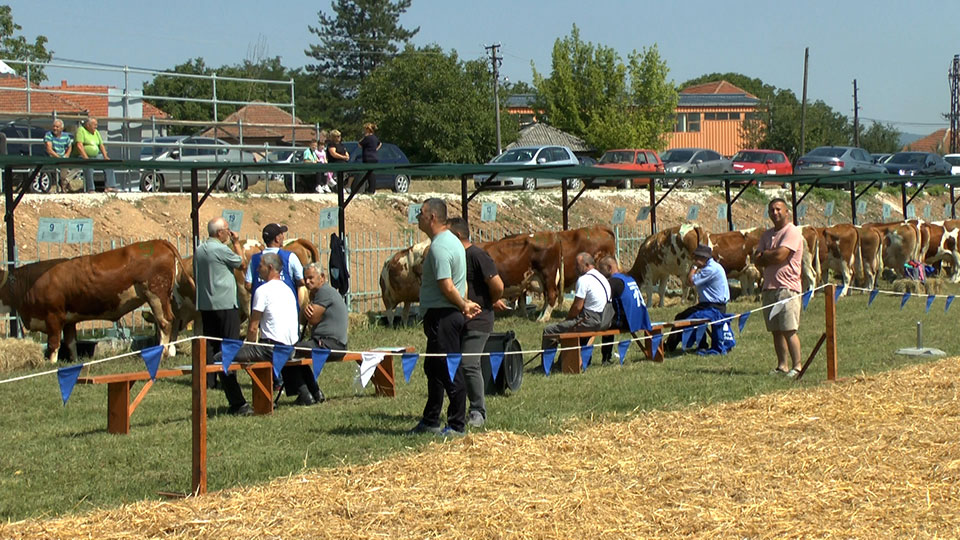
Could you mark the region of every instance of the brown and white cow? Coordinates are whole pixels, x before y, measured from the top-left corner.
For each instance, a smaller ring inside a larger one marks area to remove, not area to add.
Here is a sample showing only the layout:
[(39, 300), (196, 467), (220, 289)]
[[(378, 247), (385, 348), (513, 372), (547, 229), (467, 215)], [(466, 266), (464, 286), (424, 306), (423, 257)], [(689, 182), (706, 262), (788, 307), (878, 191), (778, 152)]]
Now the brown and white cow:
[[(90, 320), (116, 321), (145, 303), (149, 306), (157, 325), (161, 345), (167, 346), (170, 342), (174, 314), (172, 305), (173, 289), (184, 275), (186, 269), (177, 249), (166, 240), (153, 240), (132, 244), (99, 254), (34, 263), (3, 272), (0, 281), (0, 312), (16, 311), (28, 329), (46, 333), (48, 337), (45, 355), (50, 362), (57, 362), (59, 349), (65, 345), (68, 349), (68, 356), (74, 358), (77, 323)], [(174, 354), (173, 347), (168, 347), (167, 354)]]
[(746, 296), (755, 296), (759, 295), (762, 274), (753, 262), (751, 258), (759, 242), (762, 231), (756, 228), (752, 228), (748, 230), (709, 234), (709, 244), (713, 251), (713, 257), (724, 269), (728, 279), (736, 279), (740, 281), (742, 294)]
[(960, 282), (960, 253), (958, 253), (958, 234), (960, 234), (960, 220), (950, 220), (942, 222), (921, 223), (921, 240), (924, 264), (934, 265), (943, 270), (945, 266), (949, 267), (949, 273), (943, 272), (947, 279), (952, 282)]
[(873, 223), (865, 224), (863, 228), (871, 228), (877, 231), (882, 236), (882, 249), (883, 267), (891, 269), (897, 276), (902, 276), (904, 265), (910, 261), (920, 261), (922, 248), (920, 228), (917, 222), (899, 222), (897, 223)]
[(821, 230), (826, 249), (826, 263), (823, 267), (825, 277), (830, 270), (840, 276), (844, 295), (848, 292), (847, 286), (853, 285), (860, 258), (859, 252), (860, 232), (859, 228), (851, 224), (837, 224)]
[(693, 224), (685, 224), (660, 231), (646, 238), (640, 247), (635, 261), (628, 274), (643, 286), (645, 297), (651, 300), (653, 287), (656, 284), (660, 295), (659, 306), (663, 306), (668, 277), (677, 276), (683, 284), (683, 298), (687, 297), (689, 286), (685, 279), (693, 261), (693, 252), (699, 244), (708, 244), (707, 234), (698, 226)]
[(422, 264), (431, 242), (427, 240), (393, 254), (384, 264), (379, 281), (388, 325), (392, 327), (394, 323), (396, 306), (403, 304), (401, 319), (402, 324), (406, 326), (408, 320), (411, 304), (419, 301), (419, 293), (422, 276)]
[(565, 280), (563, 270), (564, 259), (562, 255), (563, 247), (557, 234), (552, 232), (538, 232), (540, 233), (511, 235), (500, 240), (476, 244), (488, 253), (497, 265), (497, 269), (505, 288), (504, 299), (520, 298), (521, 313), (525, 314), (525, 297), (528, 290), (537, 290), (543, 295), (543, 305), (537, 320), (547, 320), (560, 302), (562, 285)]
[(858, 285), (872, 290), (877, 287), (877, 283), (883, 271), (883, 238), (876, 229), (857, 226), (859, 237), (859, 243), (860, 263), (857, 268), (855, 280)]
[[(804, 292), (814, 289), (817, 285), (821, 283), (823, 271), (822, 265), (826, 255), (826, 247), (823, 238), (822, 230), (812, 226), (798, 226), (804, 239), (801, 269), (801, 281)], [(821, 258), (821, 251), (823, 255)]]

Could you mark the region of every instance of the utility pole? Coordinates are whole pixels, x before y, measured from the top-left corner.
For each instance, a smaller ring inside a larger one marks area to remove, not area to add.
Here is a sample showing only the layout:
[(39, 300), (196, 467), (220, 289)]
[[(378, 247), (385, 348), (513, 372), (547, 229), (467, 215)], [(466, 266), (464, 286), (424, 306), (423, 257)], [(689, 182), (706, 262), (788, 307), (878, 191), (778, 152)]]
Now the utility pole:
[(960, 125), (960, 55), (954, 55), (951, 69), (948, 74), (951, 97), (950, 110), (950, 153), (958, 153), (958, 136), (957, 132)]
[(858, 91), (856, 78), (853, 81), (853, 97), (854, 101), (853, 116), (853, 145), (859, 147), (859, 121), (858, 112), (859, 108), (858, 101)]
[(492, 66), (495, 103), (496, 132), (497, 146), (497, 156), (502, 152), (500, 116), (499, 85), (499, 68), (502, 63), (503, 57), (498, 54), (501, 45), (499, 43), (483, 47), (490, 52), (490, 57)]
[(806, 47), (804, 57), (804, 67), (802, 93), (801, 115), (800, 138), (800, 156), (805, 155), (805, 122), (806, 116), (807, 94), (808, 67), (809, 55), (809, 47)]

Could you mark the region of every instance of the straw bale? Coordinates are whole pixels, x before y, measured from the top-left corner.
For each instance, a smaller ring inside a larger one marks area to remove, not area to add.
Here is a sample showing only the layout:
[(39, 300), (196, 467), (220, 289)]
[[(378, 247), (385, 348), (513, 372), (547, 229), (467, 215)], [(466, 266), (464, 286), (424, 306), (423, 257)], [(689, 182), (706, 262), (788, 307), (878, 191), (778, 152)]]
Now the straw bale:
[(902, 278), (904, 279), (898, 279), (893, 282), (893, 290), (896, 292), (909, 292), (912, 294), (940, 294), (943, 288), (943, 281), (939, 278), (928, 278), (923, 282), (916, 280)]
[(960, 537), (960, 397), (960, 359), (955, 358), (811, 388), (799, 388), (736, 402), (669, 412), (636, 413), (624, 422), (584, 423), (555, 436), (535, 437), (503, 432), (479, 433), (372, 464), (314, 471), (264, 484), (175, 501), (145, 502), (59, 519), (0, 525), (0, 537), (114, 538), (652, 538)]
[(43, 352), (44, 345), (29, 339), (4, 338), (0, 340), (0, 373), (29, 368), (35, 368), (42, 364), (44, 359)]

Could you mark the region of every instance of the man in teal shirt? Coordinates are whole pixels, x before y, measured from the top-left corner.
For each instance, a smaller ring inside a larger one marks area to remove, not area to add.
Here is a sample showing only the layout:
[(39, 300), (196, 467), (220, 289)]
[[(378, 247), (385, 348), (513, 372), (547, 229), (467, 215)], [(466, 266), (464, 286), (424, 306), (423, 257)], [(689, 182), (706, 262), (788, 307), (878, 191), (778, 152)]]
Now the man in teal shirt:
[[(205, 336), (224, 339), (240, 339), (240, 321), (237, 296), (237, 285), (234, 271), (243, 265), (243, 257), (237, 253), (244, 253), (237, 233), (232, 231), (224, 218), (218, 217), (208, 221), (209, 238), (196, 249), (194, 261), (197, 295), (197, 308), (200, 312)], [(225, 374), (220, 372), (219, 377), (230, 406), (229, 413), (240, 415), (253, 414), (243, 395), (234, 373)], [(213, 362), (216, 353), (220, 352), (222, 340), (212, 339), (207, 341), (207, 362)], [(233, 250), (226, 245), (227, 240), (232, 244)], [(212, 376), (207, 383), (212, 382)]]
[[(424, 260), (420, 293), (420, 307), (427, 344), (424, 368), (428, 383), (428, 396), (421, 421), (412, 429), (410, 433), (433, 433), (445, 436), (464, 435), (466, 422), (466, 388), (462, 371), (458, 367), (452, 382), (448, 371), (446, 354), (461, 352), (461, 336), (466, 319), (480, 313), (480, 306), (466, 298), (466, 261), (465, 250), (459, 239), (448, 230), (446, 205), (442, 199), (432, 198), (425, 201), (418, 216), (418, 226), (431, 240), (431, 245)], [(446, 428), (441, 429), (440, 424), (444, 393), (449, 397)]]

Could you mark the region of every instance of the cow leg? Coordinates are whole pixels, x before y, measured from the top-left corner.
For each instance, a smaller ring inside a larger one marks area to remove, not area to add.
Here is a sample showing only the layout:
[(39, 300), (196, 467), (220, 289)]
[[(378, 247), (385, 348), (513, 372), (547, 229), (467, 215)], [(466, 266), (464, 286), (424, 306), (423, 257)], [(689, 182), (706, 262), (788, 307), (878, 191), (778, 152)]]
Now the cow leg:
[(159, 343), (164, 349), (169, 357), (176, 356), (176, 349), (174, 345), (169, 345), (172, 333), (173, 319), (173, 314), (169, 298), (155, 294), (152, 290), (147, 290), (144, 295), (156, 321), (157, 334)]
[(667, 280), (662, 278), (661, 279), (658, 284), (659, 302), (659, 307), (664, 307), (664, 300), (666, 292), (667, 284)]
[(403, 327), (406, 328), (409, 322), (409, 315), (411, 308), (411, 302), (404, 302), (401, 315), (401, 322)]
[(58, 353), (61, 343), (61, 334), (62, 330), (61, 323), (54, 315), (48, 315), (46, 321), (46, 331), (48, 335), (47, 343), (47, 347), (45, 351), (45, 356), (50, 363), (55, 364), (58, 362)]
[(66, 323), (63, 328), (63, 339), (60, 346), (60, 350), (65, 350), (68, 362), (73, 362), (78, 359), (77, 346), (76, 342), (77, 334), (76, 323)]

